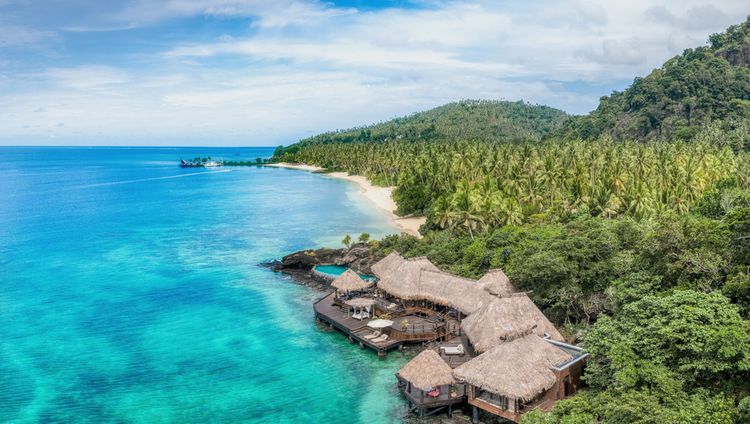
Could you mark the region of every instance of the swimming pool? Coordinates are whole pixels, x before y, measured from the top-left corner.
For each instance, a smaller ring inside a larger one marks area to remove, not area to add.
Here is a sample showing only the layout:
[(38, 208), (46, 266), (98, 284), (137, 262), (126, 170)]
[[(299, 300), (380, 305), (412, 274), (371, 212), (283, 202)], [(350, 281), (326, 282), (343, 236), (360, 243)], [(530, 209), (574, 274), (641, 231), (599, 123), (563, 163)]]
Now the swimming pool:
[[(318, 273), (325, 277), (332, 279), (334, 279), (344, 273), (349, 268), (344, 266), (328, 265), (316, 265), (313, 270)], [(374, 281), (378, 278), (373, 275), (363, 274), (359, 274), (362, 279), (369, 281)]]

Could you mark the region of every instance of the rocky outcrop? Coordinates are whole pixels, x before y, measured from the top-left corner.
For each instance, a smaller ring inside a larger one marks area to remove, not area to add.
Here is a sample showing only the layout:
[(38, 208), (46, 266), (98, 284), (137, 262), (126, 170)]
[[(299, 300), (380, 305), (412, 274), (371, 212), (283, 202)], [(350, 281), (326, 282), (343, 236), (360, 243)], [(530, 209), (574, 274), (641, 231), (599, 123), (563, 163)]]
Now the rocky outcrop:
[(741, 47), (733, 49), (720, 51), (715, 54), (720, 57), (726, 59), (731, 65), (736, 66), (750, 67), (750, 44), (747, 44)]
[(344, 253), (345, 249), (335, 249), (323, 248), (315, 250), (307, 250), (299, 251), (283, 257), (275, 269), (280, 271), (287, 270), (307, 271), (311, 270), (314, 266), (324, 264), (336, 264)]
[(371, 274), (371, 265), (378, 260), (371, 257), (371, 249), (365, 244), (359, 243), (353, 245), (349, 248), (336, 249), (326, 248), (306, 250), (295, 252), (283, 257), (280, 261), (274, 261), (264, 264), (275, 271), (282, 272), (292, 275), (298, 280), (305, 283), (316, 282), (320, 282), (311, 272), (316, 265), (329, 265), (346, 266), (360, 273), (367, 274)]

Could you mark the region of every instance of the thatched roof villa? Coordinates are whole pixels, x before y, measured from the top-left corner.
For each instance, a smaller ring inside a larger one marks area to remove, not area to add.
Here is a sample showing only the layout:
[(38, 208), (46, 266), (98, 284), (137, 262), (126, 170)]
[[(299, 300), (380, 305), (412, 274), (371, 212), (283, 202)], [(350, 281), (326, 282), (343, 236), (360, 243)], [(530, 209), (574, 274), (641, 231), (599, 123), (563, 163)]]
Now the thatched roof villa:
[(341, 293), (346, 293), (363, 290), (369, 287), (372, 283), (362, 279), (356, 272), (348, 268), (346, 271), (332, 281), (331, 286)]
[(424, 390), (431, 390), (437, 386), (454, 384), (456, 381), (453, 375), (453, 371), (440, 357), (434, 350), (425, 350), (418, 355), (400, 369), (397, 375), (414, 387)]
[(547, 410), (552, 407), (555, 401), (574, 393), (580, 385), (583, 363), (587, 356), (580, 348), (540, 337), (530, 327), (526, 333), (515, 339), (503, 342), (454, 370), (454, 377), (467, 384), (467, 401), (472, 406), (516, 422), (520, 420), (522, 414), (537, 407)]
[(378, 288), (398, 298), (406, 300), (413, 300), (417, 298), (421, 292), (419, 285), (421, 271), (424, 270), (439, 272), (439, 269), (426, 258), (422, 257), (410, 259), (406, 259), (402, 257), (397, 253), (393, 252), (371, 267), (372, 271), (378, 278)]
[(372, 270), (378, 277), (378, 288), (397, 298), (404, 300), (424, 300), (437, 304), (455, 309), (465, 315), (469, 315), (482, 305), (494, 299), (493, 293), (511, 294), (514, 290), (507, 277), (501, 270), (494, 270), (489, 272), (478, 281), (467, 279), (441, 271), (425, 257), (406, 259), (397, 253), (393, 252), (372, 266)]
[(453, 375), (453, 370), (441, 359), (440, 355), (433, 350), (424, 350), (400, 369), (396, 375), (409, 403), (409, 409), (418, 411), (421, 417), (430, 408), (432, 414), (446, 408), (450, 416), (452, 409), (452, 405), (462, 402), (465, 395), (465, 385), (456, 385), (456, 380)]

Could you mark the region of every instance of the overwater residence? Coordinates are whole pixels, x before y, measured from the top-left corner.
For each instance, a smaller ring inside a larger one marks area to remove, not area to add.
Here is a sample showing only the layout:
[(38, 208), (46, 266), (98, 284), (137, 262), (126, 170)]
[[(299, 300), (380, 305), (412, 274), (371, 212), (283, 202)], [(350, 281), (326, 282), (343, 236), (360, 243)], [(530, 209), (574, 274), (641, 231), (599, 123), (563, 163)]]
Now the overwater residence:
[(401, 389), (405, 395), (411, 412), (416, 412), (421, 416), (430, 415), (447, 409), (448, 415), (452, 415), (452, 406), (464, 402), (465, 392), (465, 385), (456, 383), (452, 368), (445, 363), (438, 353), (429, 349), (422, 352), (402, 367), (396, 375)]
[(456, 368), (453, 373), (456, 379), (466, 384), (467, 401), (473, 408), (473, 422), (477, 422), (478, 408), (517, 423), (523, 414), (538, 407), (543, 410), (549, 410), (556, 401), (575, 393), (580, 386), (580, 379), (584, 362), (587, 356), (579, 347), (540, 337), (532, 327), (526, 333), (512, 340), (502, 342), (486, 352)]
[(563, 337), (526, 293), (517, 292), (503, 271), (498, 269), (490, 271), (477, 281), (442, 272), (425, 257), (407, 259), (393, 252), (371, 267), (378, 280), (374, 288), (352, 271), (347, 271), (333, 281), (332, 285), (336, 291), (316, 301), (314, 307), (317, 319), (347, 334), (351, 341), (374, 350), (382, 357), (390, 350), (418, 342), (426, 349), (400, 370), (397, 378), (411, 410), (422, 416), (446, 410), (450, 414), (455, 406), (465, 402), (472, 407), (475, 420), (480, 410), (517, 422), (523, 413), (537, 407), (548, 409), (557, 400), (574, 393), (580, 385), (580, 378), (587, 354), (577, 347), (563, 343)]

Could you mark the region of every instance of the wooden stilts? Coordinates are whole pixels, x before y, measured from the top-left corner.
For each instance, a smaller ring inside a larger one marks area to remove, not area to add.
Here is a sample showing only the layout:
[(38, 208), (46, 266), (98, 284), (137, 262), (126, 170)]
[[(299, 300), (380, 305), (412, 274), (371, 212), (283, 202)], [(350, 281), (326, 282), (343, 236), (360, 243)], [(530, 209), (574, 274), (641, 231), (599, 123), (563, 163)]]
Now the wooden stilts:
[(478, 410), (476, 406), (472, 406), (472, 423), (474, 424), (478, 424)]

